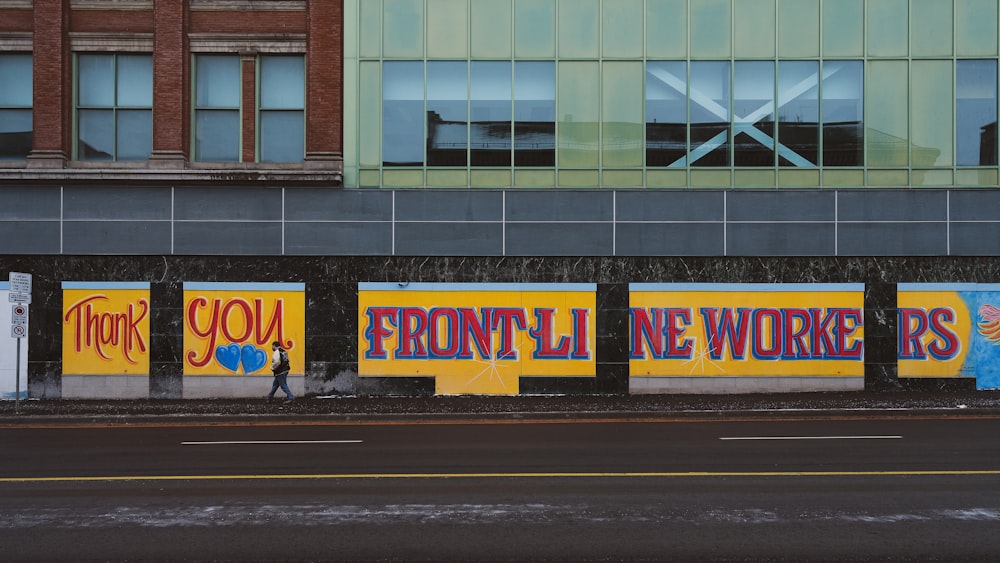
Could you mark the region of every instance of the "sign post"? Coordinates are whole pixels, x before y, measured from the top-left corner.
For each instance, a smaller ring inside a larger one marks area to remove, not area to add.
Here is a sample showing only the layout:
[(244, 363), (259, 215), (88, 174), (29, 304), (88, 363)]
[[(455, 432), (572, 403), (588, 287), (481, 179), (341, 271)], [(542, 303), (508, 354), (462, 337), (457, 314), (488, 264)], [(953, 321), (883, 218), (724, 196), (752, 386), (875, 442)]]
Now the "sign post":
[(16, 349), (15, 384), (15, 413), (19, 413), (20, 383), (20, 368), (21, 340), (27, 336), (28, 330), (28, 306), (31, 302), (31, 296), (32, 278), (31, 274), (15, 272), (9, 272), (9, 302), (13, 303), (11, 319), (11, 336), (17, 340)]

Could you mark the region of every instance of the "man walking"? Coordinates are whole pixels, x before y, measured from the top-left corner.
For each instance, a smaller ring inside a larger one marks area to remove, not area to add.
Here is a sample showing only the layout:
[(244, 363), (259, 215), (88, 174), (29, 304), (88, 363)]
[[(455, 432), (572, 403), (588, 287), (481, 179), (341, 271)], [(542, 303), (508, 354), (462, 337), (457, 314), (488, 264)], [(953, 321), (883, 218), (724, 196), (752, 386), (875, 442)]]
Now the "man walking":
[(278, 341), (274, 341), (272, 344), (273, 355), (272, 353), (271, 369), (274, 374), (274, 378), (272, 388), (270, 392), (266, 397), (269, 402), (273, 399), (276, 392), (280, 387), (286, 395), (286, 400), (292, 401), (294, 397), (288, 386), (287, 377), (290, 370), (290, 365), (287, 351), (283, 349)]

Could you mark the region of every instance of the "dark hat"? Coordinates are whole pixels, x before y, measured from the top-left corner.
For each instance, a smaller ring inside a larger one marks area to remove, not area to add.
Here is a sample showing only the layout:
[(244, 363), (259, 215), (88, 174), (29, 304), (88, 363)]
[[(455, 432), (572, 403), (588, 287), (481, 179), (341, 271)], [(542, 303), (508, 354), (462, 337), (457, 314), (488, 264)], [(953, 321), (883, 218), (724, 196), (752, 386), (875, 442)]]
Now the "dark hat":
[(272, 347), (281, 347), (280, 343), (279, 341), (276, 341), (272, 342)]

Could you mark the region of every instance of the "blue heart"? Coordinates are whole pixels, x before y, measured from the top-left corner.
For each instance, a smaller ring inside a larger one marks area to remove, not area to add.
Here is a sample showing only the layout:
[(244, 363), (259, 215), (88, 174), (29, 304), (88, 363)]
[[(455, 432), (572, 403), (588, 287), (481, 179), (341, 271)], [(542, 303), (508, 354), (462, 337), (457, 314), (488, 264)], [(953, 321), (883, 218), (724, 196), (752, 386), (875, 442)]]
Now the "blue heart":
[(244, 374), (250, 374), (258, 370), (267, 365), (268, 361), (267, 352), (257, 348), (250, 344), (244, 344), (241, 351), (241, 357)]
[(217, 346), (215, 353), (215, 357), (219, 364), (230, 371), (237, 372), (241, 359), (241, 350), (238, 344), (233, 343), (226, 346)]

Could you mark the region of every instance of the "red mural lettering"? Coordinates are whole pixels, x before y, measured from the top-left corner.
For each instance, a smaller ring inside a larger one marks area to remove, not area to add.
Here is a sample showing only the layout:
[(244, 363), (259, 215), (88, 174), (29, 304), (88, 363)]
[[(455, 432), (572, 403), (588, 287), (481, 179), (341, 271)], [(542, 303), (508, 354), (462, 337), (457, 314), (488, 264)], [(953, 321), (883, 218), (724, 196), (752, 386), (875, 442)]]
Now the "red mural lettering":
[[(96, 312), (94, 307), (96, 302), (105, 302), (109, 300), (108, 296), (100, 294), (85, 298), (69, 306), (64, 317), (64, 322), (74, 324), (74, 350), (79, 353), (86, 348), (92, 348), (99, 357), (105, 360), (112, 360), (111, 350), (118, 349), (125, 360), (133, 365), (139, 363), (135, 358), (136, 352), (145, 353), (147, 348), (143, 335), (138, 326), (149, 314), (149, 301), (142, 297), (135, 303), (129, 303), (125, 312)], [(136, 304), (140, 308), (137, 312)]]
[[(252, 307), (249, 301), (237, 297), (225, 302), (220, 298), (215, 298), (210, 303), (207, 298), (201, 296), (191, 299), (186, 312), (187, 323), (192, 333), (207, 344), (201, 355), (195, 350), (188, 351), (186, 358), (192, 367), (203, 367), (211, 361), (220, 334), (231, 343), (239, 344), (251, 340), (258, 346), (269, 341), (280, 341), (285, 348), (291, 348), (292, 342), (285, 337), (283, 323), (283, 299), (279, 298), (275, 300), (273, 313), (269, 321), (264, 322), (264, 304), (262, 298), (255, 298)], [(201, 312), (208, 310), (208, 322), (203, 327), (198, 320)], [(242, 326), (242, 330), (235, 329)]]

